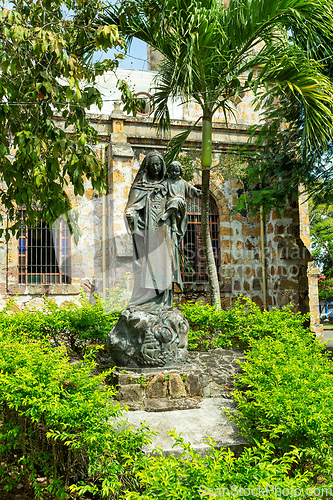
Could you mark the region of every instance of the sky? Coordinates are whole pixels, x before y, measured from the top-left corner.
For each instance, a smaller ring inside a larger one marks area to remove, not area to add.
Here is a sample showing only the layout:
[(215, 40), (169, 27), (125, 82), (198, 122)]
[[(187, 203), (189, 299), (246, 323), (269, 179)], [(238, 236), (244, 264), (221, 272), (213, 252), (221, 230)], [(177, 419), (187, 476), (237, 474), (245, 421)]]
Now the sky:
[(138, 39), (134, 39), (131, 45), (127, 58), (120, 62), (119, 67), (126, 69), (130, 69), (147, 70), (147, 44)]
[[(147, 70), (147, 47), (146, 43), (141, 41), (137, 39), (133, 39), (132, 43), (124, 60), (119, 62), (119, 67), (125, 69), (143, 70)], [(97, 52), (94, 57), (94, 61), (102, 60), (106, 57), (104, 52)], [(118, 51), (114, 49), (110, 49), (108, 53), (108, 57), (112, 58), (113, 54)]]

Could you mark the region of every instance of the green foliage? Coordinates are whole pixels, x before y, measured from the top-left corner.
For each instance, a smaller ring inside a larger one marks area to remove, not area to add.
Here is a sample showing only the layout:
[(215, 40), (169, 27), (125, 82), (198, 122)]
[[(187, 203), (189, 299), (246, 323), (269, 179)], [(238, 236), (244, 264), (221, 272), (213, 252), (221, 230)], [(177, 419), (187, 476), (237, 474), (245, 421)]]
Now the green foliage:
[(177, 159), (181, 164), (182, 165), (183, 173), (182, 177), (188, 182), (189, 182), (193, 181), (195, 168), (198, 168), (198, 152), (194, 150), (190, 150), (189, 154), (179, 154), (177, 158)]
[[(333, 410), (332, 395), (333, 385), (331, 364), (309, 328), (304, 327), (305, 318), (286, 307), (280, 310), (262, 311), (250, 299), (239, 298), (231, 311), (219, 311), (208, 305), (187, 302), (181, 308), (191, 324), (191, 348), (196, 342), (200, 348), (234, 346), (250, 348), (237, 379), (238, 390), (233, 393), (238, 407), (236, 414), (230, 415), (252, 447), (248, 447), (237, 457), (229, 450), (216, 450), (212, 441), (209, 455), (202, 457), (173, 432), (169, 433), (184, 450), (180, 456), (145, 456), (140, 449), (150, 439), (144, 426), (135, 432), (120, 420), (121, 410), (118, 404), (110, 402), (115, 390), (104, 383), (111, 370), (97, 376), (90, 376), (96, 365), (92, 360), (93, 352), (82, 361), (70, 364), (65, 346), (51, 347), (50, 338), (61, 339), (55, 334), (39, 340), (43, 329), (72, 329), (83, 344), (91, 334), (98, 343), (108, 319), (97, 320), (104, 314), (102, 302), (98, 299), (93, 307), (82, 294), (79, 307), (70, 303), (59, 309), (53, 301), (47, 301), (43, 311), (10, 312), (13, 302), (0, 315), (0, 416), (2, 423), (0, 430), (0, 478), (9, 491), (15, 484), (32, 485), (37, 500), (48, 494), (59, 500), (75, 495), (92, 495), (96, 498), (152, 499), (156, 498), (185, 499), (215, 498), (228, 489), (231, 497), (236, 487), (240, 498), (259, 496), (248, 492), (260, 488), (266, 498), (273, 499), (279, 496), (276, 492), (284, 489), (305, 491), (320, 479), (329, 485), (333, 474), (332, 428)], [(140, 377), (136, 382), (145, 385), (145, 377)], [(89, 324), (95, 328), (83, 333)], [(120, 304), (120, 296), (114, 300)]]
[(127, 293), (127, 284), (128, 278), (132, 273), (128, 272), (123, 275), (118, 285), (106, 290), (106, 294), (105, 298), (101, 298), (99, 299), (102, 306), (105, 314), (117, 313), (125, 308), (128, 300)]
[(188, 351), (206, 351), (210, 349), (215, 347), (214, 343), (214, 337), (212, 332), (203, 330), (190, 328), (188, 335)]
[[(210, 499), (222, 497), (251, 498), (262, 496), (268, 499), (276, 499), (276, 491), (269, 491), (268, 485), (274, 485), (280, 488), (297, 489), (305, 489), (308, 484), (310, 474), (300, 474), (293, 478), (288, 474), (298, 461), (297, 452), (284, 455), (279, 459), (274, 459), (272, 446), (267, 442), (255, 448), (246, 448), (238, 458), (229, 450), (224, 449), (220, 450), (214, 449), (214, 443), (210, 441), (211, 449), (208, 455), (202, 456), (193, 450), (190, 444), (186, 444), (183, 439), (172, 432), (168, 432), (175, 440), (175, 445), (179, 445), (184, 449), (179, 458), (159, 456), (149, 458), (143, 463), (144, 467), (136, 471), (141, 492), (127, 491), (124, 496), (125, 500), (144, 499), (149, 500), (163, 498), (189, 500)], [(262, 493), (258, 495), (259, 487)]]
[(318, 278), (318, 291), (319, 299), (324, 300), (332, 300), (333, 298), (333, 277), (327, 277), (323, 275)]
[[(27, 0), (10, 2), (0, 13), (0, 50), (1, 72), (0, 99), (0, 163), (1, 181), (6, 184), (6, 189), (0, 192), (0, 201), (10, 219), (18, 221), (10, 229), (13, 233), (19, 229), (20, 222), (16, 215), (17, 207), (26, 206), (27, 225), (35, 224), (35, 218), (42, 219), (50, 224), (70, 208), (70, 202), (64, 195), (63, 190), (69, 182), (73, 185), (75, 195), (84, 193), (83, 175), (91, 180), (92, 186), (99, 192), (105, 192), (105, 167), (97, 157), (92, 147), (98, 140), (98, 133), (88, 122), (86, 111), (93, 105), (102, 106), (102, 97), (96, 86), (96, 76), (118, 65), (116, 60), (93, 64), (83, 54), (83, 48), (88, 44), (95, 49), (105, 49), (124, 45), (115, 25), (94, 25), (97, 16), (103, 8), (102, 1), (61, 0), (33, 2)], [(54, 119), (54, 114), (65, 123), (65, 128)], [(0, 236), (5, 229), (1, 225)], [(71, 135), (67, 133), (70, 127)]]
[(311, 199), (309, 204), (310, 210), (310, 223), (311, 245), (311, 253), (317, 265), (323, 272), (326, 278), (333, 277), (333, 206), (329, 204), (322, 204), (315, 207)]
[(40, 314), (44, 314), (45, 322), (40, 331), (42, 335), (45, 335), (54, 341), (55, 345), (67, 344), (71, 350), (81, 355), (85, 350), (89, 344), (104, 344), (108, 333), (119, 317), (120, 311), (109, 314), (105, 314), (101, 300), (97, 295), (96, 302), (92, 305), (87, 297), (82, 293), (79, 301), (79, 305), (70, 302), (60, 307), (52, 300), (47, 300)]
[(146, 387), (147, 385), (147, 381), (144, 375), (142, 375), (137, 379), (135, 380), (135, 384), (136, 383), (142, 386), (142, 387)]
[(209, 304), (203, 305), (199, 302), (188, 302), (181, 306), (181, 309), (190, 324), (189, 341), (189, 350), (207, 350), (216, 347), (231, 347), (243, 349), (249, 347), (253, 339), (263, 338), (268, 335), (278, 339), (281, 330), (288, 328), (295, 328), (301, 331), (307, 318), (299, 314), (293, 313), (291, 307), (287, 307), (280, 309), (274, 309), (270, 311), (261, 311), (259, 307), (248, 298), (241, 297), (236, 300), (234, 307), (230, 311), (222, 310), (218, 310)]
[(237, 179), (242, 183), (247, 176), (247, 165), (244, 161), (242, 157), (236, 154), (221, 154), (218, 161), (217, 165), (212, 167), (212, 169), (217, 176), (221, 177), (226, 180)]
[(121, 98), (124, 103), (123, 110), (129, 114), (132, 113), (135, 117), (138, 112), (144, 112), (146, 104), (144, 99), (137, 98), (134, 92), (130, 88), (128, 83), (124, 80), (121, 79), (117, 81), (117, 86), (121, 92)]
[[(86, 358), (84, 362), (70, 364), (64, 347), (52, 348), (49, 342), (32, 340), (27, 337), (13, 340), (11, 335), (0, 333), (0, 413), (2, 422), (0, 436), (0, 479), (9, 491), (15, 484), (32, 485), (36, 499), (45, 498), (46, 493), (59, 500), (69, 498), (68, 490), (82, 493), (89, 492), (96, 494), (100, 498), (113, 498), (121, 488), (135, 486), (136, 480), (127, 464), (129, 455), (140, 463), (142, 446), (149, 441), (144, 426), (134, 432), (121, 419), (121, 409), (118, 403), (112, 402), (114, 390), (103, 383), (110, 371), (93, 377), (91, 373), (96, 364)], [(38, 481), (40, 477), (47, 478), (42, 482)]]
[(232, 416), (239, 426), (242, 433), (247, 436), (250, 442), (257, 442), (267, 438), (275, 447), (275, 455), (280, 456), (296, 448), (300, 456), (300, 464), (297, 470), (303, 471), (308, 469), (328, 480), (333, 476), (333, 451), (332, 446), (333, 432), (331, 423), (333, 418), (333, 408), (332, 393), (333, 389), (332, 366), (319, 341), (315, 341), (312, 332), (296, 325), (289, 324), (279, 328), (278, 336), (268, 334), (264, 337), (250, 342), (251, 348), (246, 354), (246, 361), (242, 365), (242, 373), (237, 376), (239, 390), (234, 393), (238, 409), (237, 416)]
[[(82, 356), (96, 344), (102, 346), (105, 342), (107, 334), (118, 319), (121, 309), (118, 299), (112, 303), (106, 299), (105, 303), (109, 304), (111, 312), (107, 313), (104, 309), (104, 305), (101, 299), (97, 296), (94, 304), (90, 303), (86, 295), (82, 292), (77, 302), (70, 301), (58, 306), (53, 298), (45, 298), (45, 303), (40, 310), (17, 310), (14, 299), (8, 303), (5, 309), (0, 312), (0, 332), (7, 332), (19, 338), (25, 335), (35, 339), (44, 338), (52, 341), (55, 346), (65, 345), (69, 351)], [(113, 310), (117, 304), (118, 310)]]

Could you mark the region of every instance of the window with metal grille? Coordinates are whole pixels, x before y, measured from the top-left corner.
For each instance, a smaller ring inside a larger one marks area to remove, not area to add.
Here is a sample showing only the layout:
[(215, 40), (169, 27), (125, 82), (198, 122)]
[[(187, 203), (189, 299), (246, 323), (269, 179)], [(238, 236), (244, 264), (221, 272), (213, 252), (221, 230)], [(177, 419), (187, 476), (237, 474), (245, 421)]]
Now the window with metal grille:
[(51, 229), (45, 222), (38, 222), (35, 227), (29, 227), (24, 224), (24, 213), (22, 213), (20, 235), (18, 241), (18, 283), (35, 284), (65, 284), (70, 283), (70, 236), (67, 224), (62, 220), (58, 226)]
[[(200, 199), (196, 198), (187, 201), (188, 227), (182, 242), (183, 262), (182, 279), (184, 283), (189, 282), (194, 282), (199, 283), (208, 282), (208, 276), (201, 232), (201, 204)], [(210, 212), (209, 217), (210, 231), (215, 259), (216, 265), (218, 270), (220, 265), (219, 220), (218, 208), (212, 196), (210, 199)]]

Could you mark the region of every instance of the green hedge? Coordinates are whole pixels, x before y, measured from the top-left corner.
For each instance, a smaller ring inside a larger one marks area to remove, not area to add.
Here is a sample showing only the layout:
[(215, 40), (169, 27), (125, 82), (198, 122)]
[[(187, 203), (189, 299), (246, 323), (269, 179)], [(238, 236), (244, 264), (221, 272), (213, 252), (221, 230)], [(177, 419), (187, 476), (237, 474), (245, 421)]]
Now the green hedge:
[[(251, 491), (259, 486), (267, 492), (266, 498), (276, 498), (276, 491), (265, 490), (267, 486), (302, 491), (301, 499), (307, 496), (304, 489), (319, 480), (329, 483), (333, 475), (332, 431), (333, 411), (333, 391), (332, 365), (309, 329), (303, 326), (307, 319), (288, 308), (263, 312), (251, 301), (240, 298), (232, 311), (218, 311), (209, 306), (187, 303), (181, 307), (191, 324), (190, 348), (227, 347), (249, 347), (242, 372), (238, 377), (238, 390), (234, 393), (238, 406), (238, 414), (232, 416), (252, 447), (244, 450), (240, 457), (236, 457), (229, 451), (212, 449), (210, 455), (202, 457), (175, 436), (176, 443), (184, 445), (184, 453), (180, 458), (159, 456), (146, 458), (141, 451), (143, 444), (149, 441), (149, 434), (144, 427), (135, 432), (121, 421), (119, 405), (112, 400), (113, 390), (103, 383), (109, 372), (91, 377), (95, 364), (87, 359), (71, 365), (67, 356), (68, 347), (86, 352), (96, 343), (101, 345), (117, 316), (113, 313), (107, 314), (99, 299), (93, 307), (82, 295), (80, 308), (69, 304), (60, 308), (48, 299), (43, 311), (9, 312), (10, 306), (0, 314), (0, 402), (1, 406), (0, 449), (0, 478), (9, 490), (16, 483), (33, 486), (36, 498), (52, 498), (63, 499), (89, 493), (94, 498), (159, 499), (192, 499), (220, 497), (223, 487), (240, 498), (255, 498)], [(247, 490), (239, 495), (234, 494), (233, 485)], [(295, 498), (295, 494), (290, 494), (282, 498)], [(37, 480), (45, 476), (45, 483)]]
[[(224, 449), (220, 450), (214, 449), (214, 442), (210, 443), (212, 447), (208, 455), (202, 456), (193, 450), (189, 444), (184, 443), (181, 438), (170, 432), (175, 439), (175, 443), (183, 446), (184, 450), (181, 456), (177, 458), (160, 456), (147, 459), (136, 468), (140, 491), (127, 491), (123, 497), (127, 500), (136, 500), (140, 499), (149, 500), (158, 499), (191, 500), (224, 498), (245, 498), (250, 499), (263, 497), (267, 499), (275, 499), (282, 496), (279, 491), (285, 490), (284, 499), (295, 498), (293, 493), (305, 493), (310, 484), (310, 474), (306, 473), (292, 477), (290, 473), (293, 467), (298, 461), (297, 452), (288, 454), (278, 459), (274, 459), (274, 451), (268, 442), (253, 448), (246, 448), (238, 458), (229, 450)], [(133, 460), (133, 469), (135, 464)]]
[(313, 334), (308, 330), (300, 327), (295, 317), (294, 325), (280, 326), (278, 337), (270, 336), (251, 342), (251, 349), (246, 354), (246, 360), (242, 367), (243, 371), (238, 377), (237, 384), (239, 388), (234, 394), (238, 407), (238, 415), (234, 418), (242, 433), (252, 442), (266, 439), (273, 443), (278, 456), (297, 448), (300, 455), (300, 463), (298, 469), (302, 471), (310, 469), (318, 476), (322, 475), (331, 480), (333, 476), (333, 369), (332, 364), (319, 341), (315, 340)]
[[(91, 377), (95, 364), (88, 360), (74, 364), (70, 364), (64, 347), (51, 348), (50, 342), (30, 339), (21, 335), (13, 339), (11, 335), (1, 334), (0, 339), (0, 405), (1, 409), (0, 446), (0, 479), (8, 491), (19, 482), (25, 487), (33, 487), (36, 499), (48, 498), (69, 499), (68, 491), (97, 493), (97, 498), (114, 498), (119, 490), (127, 486), (135, 488), (136, 480), (128, 463), (128, 458), (140, 460), (142, 456), (141, 447), (149, 441), (145, 427), (135, 431), (119, 419), (122, 410), (112, 399), (114, 392), (112, 388), (105, 386), (104, 381), (109, 372)], [(40, 477), (45, 478), (45, 482), (40, 482)]]
[(54, 346), (66, 345), (70, 350), (79, 355), (84, 355), (92, 344), (104, 344), (108, 333), (119, 317), (120, 311), (120, 304), (118, 311), (110, 308), (107, 302), (96, 296), (94, 304), (90, 303), (86, 295), (81, 292), (76, 302), (69, 301), (58, 307), (54, 299), (45, 297), (45, 304), (39, 309), (28, 310), (19, 310), (15, 303), (15, 299), (11, 300), (0, 313), (0, 332), (6, 332), (14, 335), (25, 334), (34, 339), (47, 338), (52, 341)]
[(204, 305), (200, 302), (188, 302), (180, 306), (181, 310), (190, 323), (189, 342), (189, 350), (206, 350), (217, 347), (238, 348), (244, 349), (248, 348), (253, 339), (259, 339), (268, 336), (275, 338), (279, 337), (281, 329), (295, 328), (303, 330), (304, 324), (308, 319), (308, 317), (293, 313), (291, 307), (287, 307), (280, 309), (274, 309), (270, 311), (261, 311), (259, 307), (248, 298), (240, 297), (235, 303), (234, 307), (228, 311), (221, 309), (217, 309), (209, 304)]

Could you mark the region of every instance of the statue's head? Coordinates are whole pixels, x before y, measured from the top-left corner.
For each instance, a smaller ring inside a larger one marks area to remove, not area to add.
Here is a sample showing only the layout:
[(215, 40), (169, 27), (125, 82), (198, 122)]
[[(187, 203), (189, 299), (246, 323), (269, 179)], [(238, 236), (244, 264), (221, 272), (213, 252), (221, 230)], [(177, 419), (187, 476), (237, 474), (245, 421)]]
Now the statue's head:
[(151, 154), (147, 159), (147, 176), (151, 179), (160, 179), (163, 168), (163, 158), (157, 153), (155, 154)]
[(146, 180), (160, 181), (164, 179), (166, 174), (166, 169), (164, 160), (162, 155), (158, 151), (154, 151), (146, 155), (141, 165), (138, 173), (134, 183)]
[(183, 169), (181, 163), (178, 161), (174, 161), (172, 162), (171, 162), (168, 168), (168, 172), (169, 176), (173, 179), (176, 179), (183, 175)]

